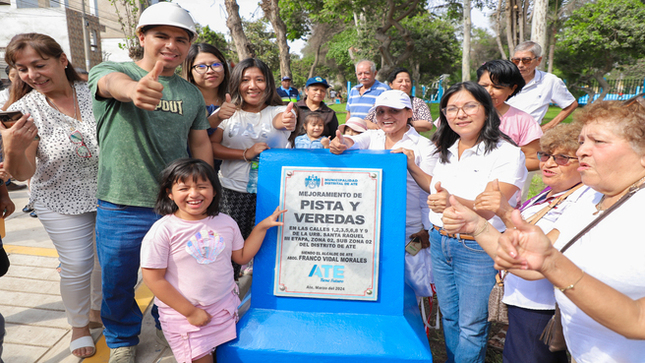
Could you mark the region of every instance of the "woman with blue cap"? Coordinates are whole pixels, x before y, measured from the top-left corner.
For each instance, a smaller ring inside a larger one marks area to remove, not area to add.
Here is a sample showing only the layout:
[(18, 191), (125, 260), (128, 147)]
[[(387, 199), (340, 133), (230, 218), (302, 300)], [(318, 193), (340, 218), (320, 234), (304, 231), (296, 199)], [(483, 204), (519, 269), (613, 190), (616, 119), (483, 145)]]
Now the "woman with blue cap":
[(290, 137), (290, 141), (299, 135), (305, 133), (301, 125), (306, 116), (313, 112), (319, 113), (323, 117), (325, 128), (322, 135), (324, 137), (333, 138), (338, 127), (338, 121), (335, 112), (324, 103), (323, 101), (327, 93), (327, 90), (330, 86), (324, 78), (317, 76), (308, 79), (305, 86), (305, 97), (296, 103), (298, 123), (294, 132)]

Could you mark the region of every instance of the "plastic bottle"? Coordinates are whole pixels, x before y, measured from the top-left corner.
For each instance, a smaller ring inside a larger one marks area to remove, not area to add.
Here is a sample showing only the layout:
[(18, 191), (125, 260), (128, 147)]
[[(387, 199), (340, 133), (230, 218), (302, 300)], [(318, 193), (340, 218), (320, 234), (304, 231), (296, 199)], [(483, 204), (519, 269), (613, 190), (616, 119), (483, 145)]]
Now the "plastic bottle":
[(247, 186), (247, 192), (250, 193), (257, 193), (258, 172), (259, 166), (259, 155), (254, 158), (254, 159), (250, 160), (250, 165), (249, 178)]

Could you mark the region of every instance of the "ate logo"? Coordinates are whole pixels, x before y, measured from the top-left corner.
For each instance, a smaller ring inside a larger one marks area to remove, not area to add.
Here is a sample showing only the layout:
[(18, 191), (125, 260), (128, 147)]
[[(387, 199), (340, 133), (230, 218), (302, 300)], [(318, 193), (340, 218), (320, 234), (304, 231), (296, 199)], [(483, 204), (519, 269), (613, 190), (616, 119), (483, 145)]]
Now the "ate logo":
[(331, 279), (329, 278), (338, 279), (344, 279), (344, 265), (321, 265), (319, 266), (315, 264), (312, 268), (308, 276), (311, 277), (316, 276), (322, 279)]

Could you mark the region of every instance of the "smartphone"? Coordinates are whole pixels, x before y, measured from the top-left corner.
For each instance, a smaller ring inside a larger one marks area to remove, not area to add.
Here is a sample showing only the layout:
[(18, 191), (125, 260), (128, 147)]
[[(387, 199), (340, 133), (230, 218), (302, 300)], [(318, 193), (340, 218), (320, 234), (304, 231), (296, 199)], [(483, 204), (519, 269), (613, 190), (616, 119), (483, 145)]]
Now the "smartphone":
[(410, 255), (415, 256), (422, 248), (421, 243), (418, 237), (414, 237), (408, 243), (405, 248), (406, 252), (408, 252)]
[(4, 128), (9, 128), (13, 126), (13, 124), (19, 120), (23, 115), (20, 111), (0, 111), (0, 122), (6, 127)]

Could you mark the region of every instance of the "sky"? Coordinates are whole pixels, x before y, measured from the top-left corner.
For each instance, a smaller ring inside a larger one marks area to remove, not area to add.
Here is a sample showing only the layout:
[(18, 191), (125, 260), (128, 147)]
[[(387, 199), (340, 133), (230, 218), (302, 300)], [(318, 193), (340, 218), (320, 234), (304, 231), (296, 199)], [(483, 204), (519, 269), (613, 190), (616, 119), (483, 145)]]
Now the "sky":
[[(179, 4), (191, 13), (196, 22), (203, 26), (207, 25), (214, 31), (225, 34), (229, 38), (229, 30), (226, 24), (227, 13), (224, 0), (174, 0), (172, 1)], [(259, 0), (237, 0), (240, 16), (246, 20), (253, 20), (261, 18), (264, 13), (258, 4)], [(474, 8), (472, 14), (472, 24), (478, 27), (491, 28), (485, 14)], [(289, 43), (292, 52), (300, 54), (306, 43), (304, 40), (297, 40)]]

